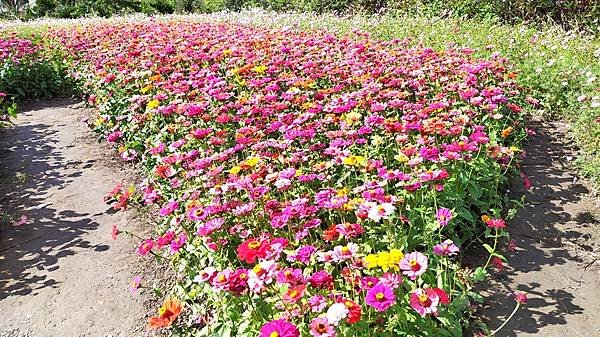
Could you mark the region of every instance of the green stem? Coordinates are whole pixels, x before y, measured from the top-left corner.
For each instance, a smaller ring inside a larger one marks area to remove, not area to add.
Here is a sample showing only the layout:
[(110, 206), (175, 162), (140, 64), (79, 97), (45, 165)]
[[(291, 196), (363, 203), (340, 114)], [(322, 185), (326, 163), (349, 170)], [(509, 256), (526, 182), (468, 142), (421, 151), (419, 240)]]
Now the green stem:
[(487, 269), (487, 268), (489, 265), (493, 256), (494, 256), (493, 254), (496, 250), (498, 239), (498, 230), (496, 227), (495, 232), (495, 234), (493, 247), (489, 257), (486, 263), (483, 268), (483, 269)]

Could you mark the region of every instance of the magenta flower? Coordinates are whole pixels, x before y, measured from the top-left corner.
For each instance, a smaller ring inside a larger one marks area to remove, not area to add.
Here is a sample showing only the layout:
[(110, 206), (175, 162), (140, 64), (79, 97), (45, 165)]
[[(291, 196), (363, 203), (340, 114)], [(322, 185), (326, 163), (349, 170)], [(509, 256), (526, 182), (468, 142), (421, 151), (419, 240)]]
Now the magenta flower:
[(179, 206), (178, 202), (173, 200), (170, 200), (166, 205), (161, 208), (159, 214), (162, 216), (167, 216), (173, 213)]
[(459, 248), (454, 244), (452, 240), (445, 240), (445, 241), (441, 243), (434, 246), (433, 249), (433, 253), (439, 256), (448, 256), (455, 255), (459, 252)]
[(439, 209), (438, 209), (436, 213), (436, 218), (438, 222), (438, 224), (442, 227), (446, 227), (451, 219), (452, 219), (453, 215), (450, 209), (448, 209), (443, 207)]
[(315, 337), (335, 337), (336, 333), (334, 327), (329, 324), (327, 318), (322, 317), (318, 317), (313, 319), (309, 326), (310, 328), (310, 334)]
[(144, 256), (148, 254), (151, 251), (155, 244), (155, 241), (151, 239), (145, 239), (140, 245), (137, 250), (140, 255)]
[(319, 271), (315, 273), (309, 278), (309, 281), (312, 287), (319, 289), (333, 289), (333, 283), (334, 281), (332, 275), (326, 271)]
[(178, 252), (180, 248), (184, 246), (187, 241), (187, 235), (183, 232), (178, 235), (177, 239), (171, 241), (170, 246), (170, 252), (174, 254)]
[(425, 272), (428, 266), (428, 261), (427, 257), (423, 254), (419, 252), (413, 252), (406, 255), (400, 262), (400, 269), (403, 270), (403, 274), (407, 276), (412, 280), (414, 280), (419, 276)]
[(412, 292), (411, 291), (409, 302), (411, 307), (422, 317), (424, 317), (428, 314), (437, 314), (437, 307), (440, 301), (438, 294), (434, 289), (429, 288), (425, 289), (418, 289)]
[(261, 327), (259, 337), (299, 337), (300, 335), (299, 331), (296, 326), (283, 319), (279, 319), (268, 322)]
[(106, 136), (106, 138), (107, 142), (112, 143), (116, 142), (117, 141), (123, 136), (123, 133), (124, 132), (116, 130), (118, 131), (115, 131)]
[(490, 228), (492, 228), (501, 229), (506, 227), (506, 223), (503, 219), (499, 218), (493, 218), (486, 221), (486, 225)]
[(386, 310), (395, 303), (395, 294), (391, 288), (380, 283), (368, 290), (365, 299), (365, 303), (381, 313)]
[(519, 291), (515, 291), (513, 294), (515, 298), (515, 301), (519, 303), (520, 304), (525, 304), (527, 301), (528, 300), (526, 292)]

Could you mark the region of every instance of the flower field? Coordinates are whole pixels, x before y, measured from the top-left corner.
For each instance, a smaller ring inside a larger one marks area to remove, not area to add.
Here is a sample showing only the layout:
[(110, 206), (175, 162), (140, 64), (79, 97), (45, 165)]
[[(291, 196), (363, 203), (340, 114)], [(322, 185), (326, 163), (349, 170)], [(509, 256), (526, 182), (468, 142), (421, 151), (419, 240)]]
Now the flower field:
[(67, 89), (72, 85), (65, 77), (61, 56), (53, 48), (43, 45), (40, 40), (41, 36), (34, 34), (23, 37), (18, 36), (14, 31), (6, 34), (0, 26), (0, 126), (10, 124), (10, 118), (16, 116), (18, 110), (17, 101), (36, 98), (49, 98), (71, 91)]
[[(409, 46), (406, 40), (378, 41), (361, 32), (344, 35), (320, 31), (260, 28), (241, 24), (196, 22), (181, 19), (120, 22), (101, 21), (49, 29), (41, 46), (48, 50), (59, 50), (67, 60), (67, 73), (98, 114), (89, 119), (91, 127), (117, 148), (122, 160), (140, 162), (144, 179), (140, 186), (117, 185), (105, 198), (116, 210), (142, 204), (156, 210), (155, 235), (139, 239), (138, 254), (167, 259), (178, 275), (177, 286), (164, 291), (164, 304), (148, 322), (148, 328), (168, 328), (177, 335), (190, 336), (330, 337), (335, 336), (462, 336), (472, 305), (482, 298), (472, 288), (486, 277), (488, 269), (503, 263), (498, 241), (506, 237), (507, 202), (503, 192), (509, 173), (518, 173), (522, 143), (525, 138), (524, 111), (533, 101), (516, 82), (517, 74), (508, 59), (497, 53), (486, 59), (476, 58), (470, 48), (435, 49)], [(465, 248), (483, 245), (488, 254), (479, 266), (467, 265), (460, 259)], [(136, 278), (134, 289), (150, 281)], [(122, 235), (121, 229), (114, 227), (113, 236)]]
[(13, 86), (13, 83), (6, 83), (6, 78), (10, 77), (10, 73), (23, 66), (28, 64), (35, 56), (37, 49), (30, 40), (13, 37), (0, 40), (0, 78), (3, 78), (0, 82), (0, 125), (8, 123), (10, 117), (16, 117), (17, 110), (17, 106), (6, 92), (8, 88)]

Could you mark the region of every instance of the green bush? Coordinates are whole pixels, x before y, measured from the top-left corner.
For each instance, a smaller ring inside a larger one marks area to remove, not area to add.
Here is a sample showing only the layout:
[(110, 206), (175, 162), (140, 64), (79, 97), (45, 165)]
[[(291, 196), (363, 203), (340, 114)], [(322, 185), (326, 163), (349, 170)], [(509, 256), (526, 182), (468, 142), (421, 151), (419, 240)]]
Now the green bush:
[(141, 12), (147, 14), (162, 14), (173, 13), (175, 9), (175, 0), (82, 0), (78, 1), (50, 0), (37, 0), (36, 5), (27, 12), (27, 18), (47, 17), (66, 18), (75, 18), (89, 16), (109, 17), (114, 15)]
[(52, 49), (39, 48), (40, 38), (34, 35), (28, 37), (35, 41), (19, 38), (13, 35), (3, 37), (0, 31), (0, 126), (9, 121), (7, 116), (14, 117), (17, 111), (17, 104), (26, 99), (61, 97), (67, 95), (72, 92), (73, 85), (66, 75), (66, 63), (62, 56)]

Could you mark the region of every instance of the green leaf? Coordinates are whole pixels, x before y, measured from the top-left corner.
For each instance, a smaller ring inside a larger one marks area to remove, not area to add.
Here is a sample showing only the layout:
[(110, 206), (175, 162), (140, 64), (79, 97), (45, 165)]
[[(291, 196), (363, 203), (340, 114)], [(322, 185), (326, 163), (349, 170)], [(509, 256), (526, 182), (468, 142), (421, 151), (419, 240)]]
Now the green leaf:
[(212, 335), (212, 337), (230, 337), (231, 335), (231, 326), (227, 324), (223, 324), (218, 327)]
[(471, 181), (467, 187), (467, 189), (472, 199), (477, 200), (482, 196), (483, 192), (482, 188), (478, 186), (475, 182)]
[(473, 217), (473, 216), (469, 210), (465, 208), (461, 208), (460, 213), (462, 217), (466, 220), (470, 222), (474, 222), (475, 220)]
[(477, 267), (473, 273), (473, 281), (475, 282), (479, 282), (485, 279), (488, 274), (486, 269), (485, 269), (481, 267)]
[(494, 253), (494, 249), (488, 244), (485, 244), (484, 242), (483, 246), (487, 251), (489, 254), (493, 254)]

